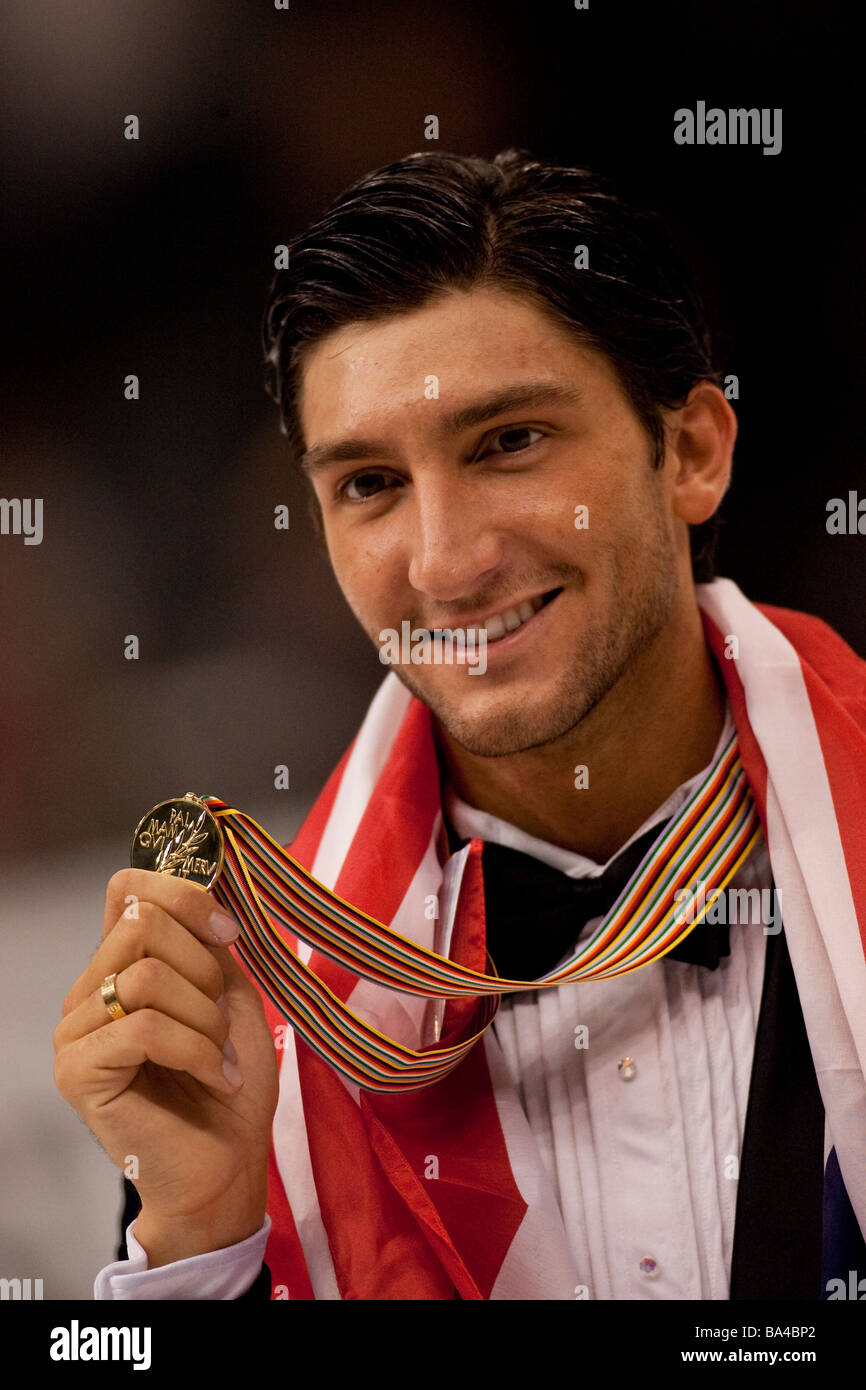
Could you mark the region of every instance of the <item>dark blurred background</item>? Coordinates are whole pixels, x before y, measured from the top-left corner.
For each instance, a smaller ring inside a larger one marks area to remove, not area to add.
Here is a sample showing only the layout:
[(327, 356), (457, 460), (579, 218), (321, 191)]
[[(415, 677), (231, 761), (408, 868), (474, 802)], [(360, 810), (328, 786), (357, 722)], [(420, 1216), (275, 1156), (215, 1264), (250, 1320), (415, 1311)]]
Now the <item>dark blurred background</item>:
[[(721, 332), (721, 364), (739, 377), (741, 434), (719, 565), (752, 598), (815, 612), (866, 654), (865, 537), (826, 534), (827, 499), (866, 487), (861, 431), (863, 303), (860, 46), (843, 5), (742, 0), (708, 6), (696, 3), (539, 0), (510, 9), (500, 3), (291, 0), (288, 11), (261, 0), (6, 0), (0, 38), (3, 328), (1, 498), (44, 498), (43, 544), (0, 534), (0, 1042), (5, 1060), (0, 1087), (0, 1276), (45, 1278), (44, 1298), (85, 1297), (116, 1244), (120, 1176), (53, 1087), (51, 1034), (64, 996), (99, 942), (105, 879), (125, 861), (134, 824), (155, 801), (192, 790), (229, 798), (287, 841), (354, 732), (384, 671), (344, 602), (316, 541), (263, 378), (258, 329), (275, 250), (360, 174), (424, 147), (425, 116), (439, 116), (439, 149), (490, 156), (507, 144), (598, 168), (663, 213), (697, 265)], [(696, 104), (783, 109), (783, 150), (775, 157), (753, 147), (676, 147), (673, 111)], [(274, 765), (289, 766), (291, 790), (274, 790)], [(140, 376), (141, 400), (124, 400), (124, 377)], [(273, 529), (274, 506), (290, 506), (290, 530)], [(122, 138), (126, 115), (139, 116), (140, 140)], [(126, 635), (139, 636), (140, 660), (123, 659)]]
[[(753, 598), (817, 612), (866, 652), (864, 538), (826, 534), (826, 500), (865, 483), (860, 417), (863, 311), (859, 93), (848, 58), (856, 52), (842, 5), (643, 3), (535, 3), (514, 8), (459, 0), (368, 4), (294, 0), (286, 12), (263, 0), (93, 0), (89, 3), (7, 0), (2, 62), (6, 117), (2, 127), (5, 338), (0, 497), (44, 497), (44, 543), (1, 536), (0, 860), (20, 860), (130, 829), (152, 802), (193, 789), (259, 808), (286, 838), (351, 737), (383, 673), (319, 552), (273, 407), (263, 392), (258, 326), (277, 244), (285, 241), (360, 173), (423, 147), (425, 115), (439, 115), (439, 149), (490, 156), (507, 143), (599, 168), (666, 214), (698, 265), (721, 333), (723, 367), (739, 376), (741, 435), (719, 566)], [(701, 98), (709, 105), (783, 107), (783, 149), (675, 146), (672, 112)], [(272, 787), (275, 764), (290, 767), (291, 796)], [(290, 531), (273, 529), (275, 504), (290, 505)], [(140, 376), (141, 400), (124, 400), (126, 374)], [(139, 116), (140, 140), (123, 139), (124, 116)], [(124, 660), (123, 638), (140, 637), (140, 660)]]

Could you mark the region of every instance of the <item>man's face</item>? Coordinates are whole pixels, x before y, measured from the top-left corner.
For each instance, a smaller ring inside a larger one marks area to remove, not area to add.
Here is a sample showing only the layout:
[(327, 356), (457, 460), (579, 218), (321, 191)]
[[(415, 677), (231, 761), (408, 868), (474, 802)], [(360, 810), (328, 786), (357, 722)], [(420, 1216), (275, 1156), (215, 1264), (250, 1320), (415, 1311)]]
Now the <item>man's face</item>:
[(407, 314), (338, 329), (307, 352), (299, 406), (308, 467), (321, 508), (325, 537), (336, 577), (352, 610), (378, 648), (384, 630), (486, 627), (486, 671), (472, 674), (470, 664), (395, 664), (397, 675), (431, 710), (456, 743), (481, 756), (500, 756), (548, 743), (569, 732), (608, 692), (669, 621), (688, 570), (687, 527), (673, 515), (671, 468), (651, 469), (652, 445), (606, 357), (576, 342), (533, 304), (499, 289), (455, 293)]

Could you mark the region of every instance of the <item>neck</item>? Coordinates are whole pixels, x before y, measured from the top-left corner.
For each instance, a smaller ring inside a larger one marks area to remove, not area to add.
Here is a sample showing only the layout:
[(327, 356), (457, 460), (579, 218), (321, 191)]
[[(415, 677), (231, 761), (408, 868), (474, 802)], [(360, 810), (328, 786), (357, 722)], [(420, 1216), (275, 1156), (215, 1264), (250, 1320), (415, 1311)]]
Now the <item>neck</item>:
[[(667, 627), (584, 719), (552, 743), (497, 758), (479, 757), (454, 742), (440, 724), (435, 729), (444, 771), (457, 793), (468, 803), (518, 827), (533, 836), (601, 862), (609, 859), (680, 784), (703, 769), (711, 760), (724, 723), (725, 689), (704, 638), (699, 611), (696, 607)], [(575, 790), (574, 768), (587, 767), (588, 786)]]

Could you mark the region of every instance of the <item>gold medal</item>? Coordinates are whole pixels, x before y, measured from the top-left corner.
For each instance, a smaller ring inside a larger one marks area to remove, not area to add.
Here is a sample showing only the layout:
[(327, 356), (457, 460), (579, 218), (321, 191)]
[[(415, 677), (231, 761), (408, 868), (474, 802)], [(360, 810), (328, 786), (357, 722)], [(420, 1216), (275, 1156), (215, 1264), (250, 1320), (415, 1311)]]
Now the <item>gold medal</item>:
[(142, 818), (134, 833), (130, 860), (132, 867), (171, 874), (210, 888), (219, 876), (223, 865), (224, 849), (222, 832), (218, 822), (200, 798), (189, 792), (183, 799), (168, 800), (157, 805)]

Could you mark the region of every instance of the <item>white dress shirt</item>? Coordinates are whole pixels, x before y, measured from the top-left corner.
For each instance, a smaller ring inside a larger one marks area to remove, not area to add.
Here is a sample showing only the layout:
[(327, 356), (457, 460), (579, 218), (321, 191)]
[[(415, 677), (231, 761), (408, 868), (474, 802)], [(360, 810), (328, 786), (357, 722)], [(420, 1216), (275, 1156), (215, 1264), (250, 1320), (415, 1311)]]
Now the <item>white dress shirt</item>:
[[(766, 933), (758, 923), (731, 926), (731, 953), (716, 970), (666, 959), (614, 980), (590, 981), (505, 997), (493, 1026), (553, 1187), (588, 1299), (728, 1299), (739, 1168), (766, 950)], [(96, 1276), (95, 1299), (233, 1299), (248, 1290), (258, 1274), (271, 1224), (268, 1217), (260, 1231), (237, 1245), (151, 1270), (130, 1225), (127, 1232), (130, 1260), (111, 1263)], [(445, 791), (445, 812), (461, 838), (479, 837), (528, 853), (574, 877), (597, 876), (608, 866), (547, 843), (465, 803), (450, 788)], [(772, 881), (763, 837), (728, 887), (767, 889)], [(705, 774), (705, 769), (683, 784), (640, 826), (627, 844), (679, 810)], [(716, 754), (734, 729), (729, 708)], [(597, 917), (585, 925), (582, 938), (599, 926)]]
[[(504, 997), (494, 1027), (557, 1198), (587, 1297), (605, 1299), (728, 1299), (739, 1168), (767, 940), (761, 922), (730, 928), (731, 952), (716, 969), (665, 959), (628, 975)], [(481, 837), (532, 855), (574, 877), (597, 876), (607, 868), (571, 851), (544, 843), (468, 805), (449, 790), (444, 801), (448, 817), (461, 838)], [(772, 877), (763, 836), (728, 888), (769, 888)], [(651, 815), (622, 848), (680, 809), (707, 772), (705, 768), (682, 785)], [(714, 758), (734, 730), (729, 708)], [(581, 939), (598, 928), (600, 917), (586, 923)]]

